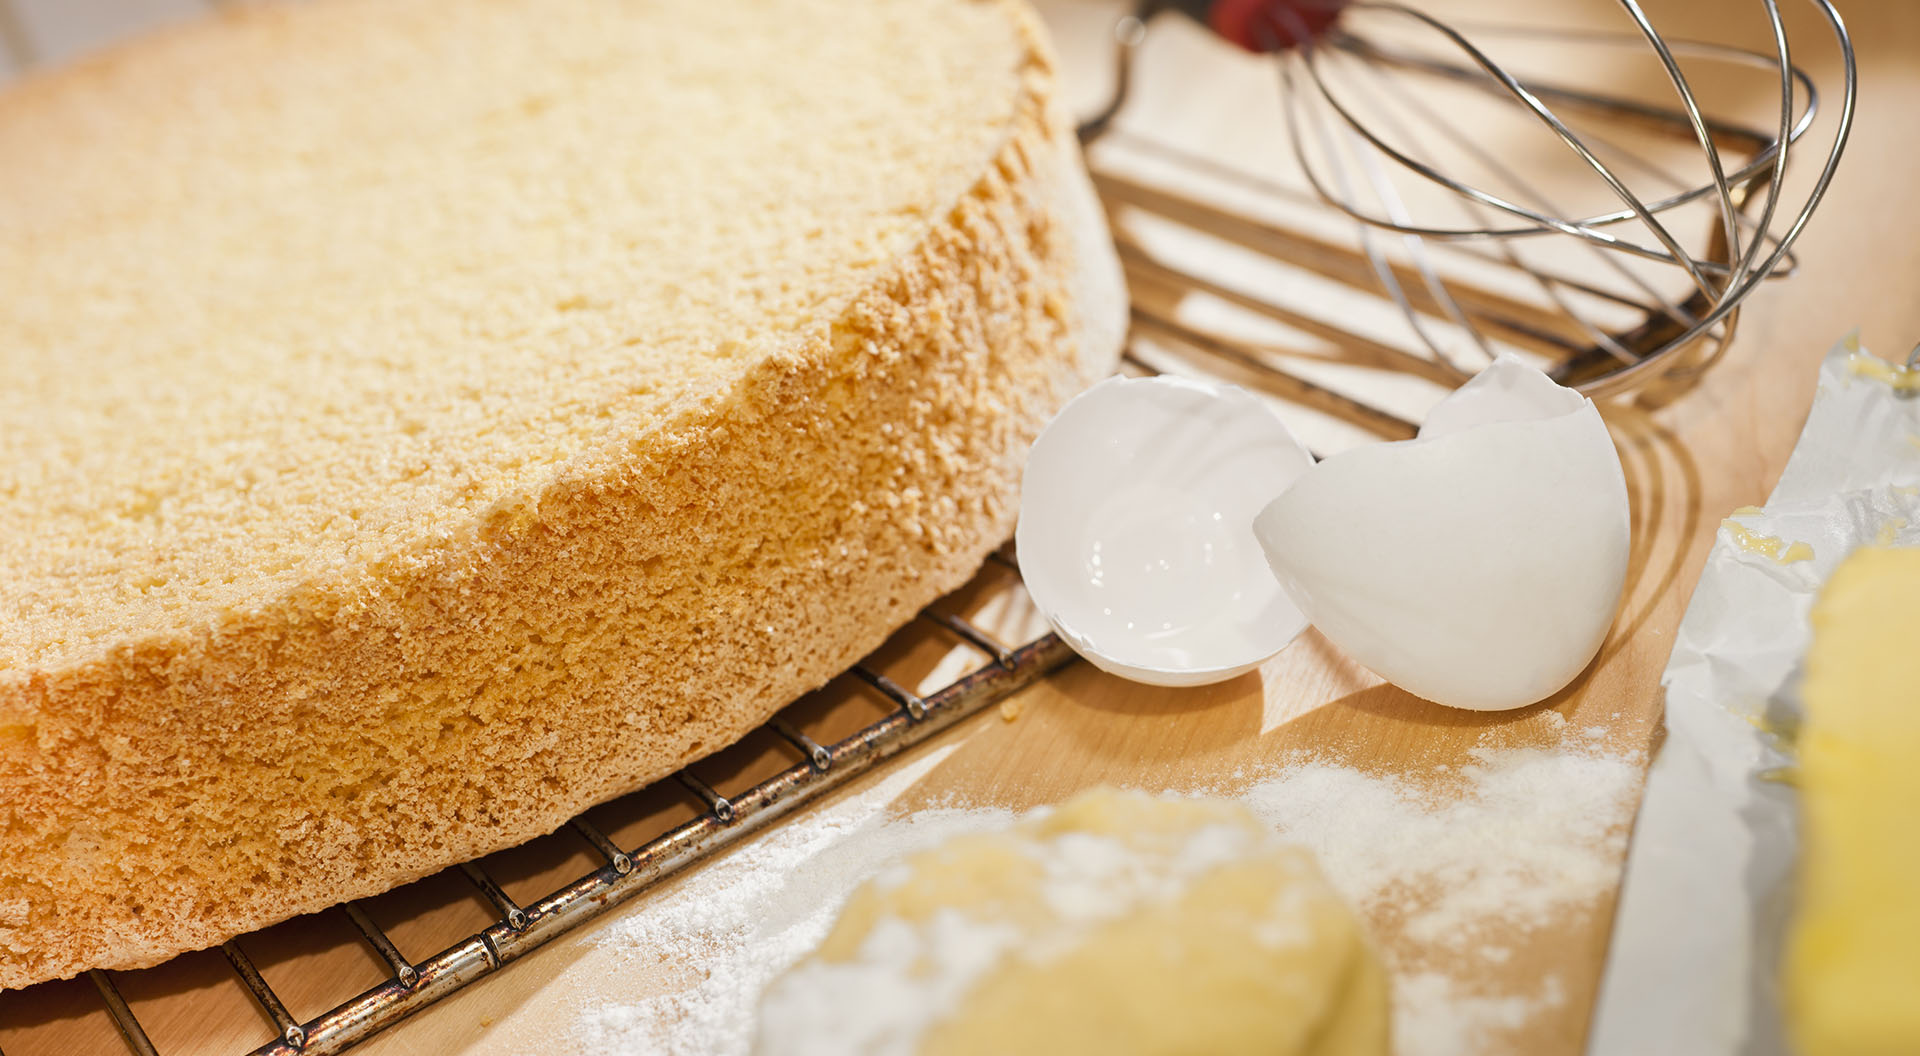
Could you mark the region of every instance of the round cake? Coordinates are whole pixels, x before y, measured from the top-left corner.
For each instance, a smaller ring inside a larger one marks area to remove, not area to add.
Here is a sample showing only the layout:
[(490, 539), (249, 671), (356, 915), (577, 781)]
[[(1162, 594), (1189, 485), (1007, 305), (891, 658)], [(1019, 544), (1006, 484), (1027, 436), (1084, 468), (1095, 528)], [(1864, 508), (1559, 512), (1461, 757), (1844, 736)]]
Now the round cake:
[(1073, 393), (1111, 369), (1124, 324), (1124, 295), (1037, 21), (1019, 0), (661, 0), (326, 0), (242, 10), (145, 39), (0, 92), (0, 765), (0, 989), (102, 967), (138, 967), (514, 844), (730, 742), (872, 649), (927, 602), (962, 583), (1013, 527), (1021, 459), (1040, 426)]

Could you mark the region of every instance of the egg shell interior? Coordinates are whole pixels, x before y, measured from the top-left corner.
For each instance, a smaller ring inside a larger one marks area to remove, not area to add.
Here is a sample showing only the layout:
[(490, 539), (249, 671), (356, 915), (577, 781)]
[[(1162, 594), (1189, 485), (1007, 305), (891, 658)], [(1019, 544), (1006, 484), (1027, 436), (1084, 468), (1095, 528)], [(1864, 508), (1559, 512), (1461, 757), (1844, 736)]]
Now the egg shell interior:
[(1263, 402), (1232, 386), (1171, 377), (1106, 380), (1069, 404), (1035, 443), (1026, 471), (1017, 545), (1027, 589), (1060, 635), (1097, 666), (1126, 678), (1163, 685), (1199, 685), (1242, 674), (1279, 650), (1304, 628), (1305, 620), (1271, 575), (1252, 530), (1254, 515), (1312, 465), (1312, 458)]

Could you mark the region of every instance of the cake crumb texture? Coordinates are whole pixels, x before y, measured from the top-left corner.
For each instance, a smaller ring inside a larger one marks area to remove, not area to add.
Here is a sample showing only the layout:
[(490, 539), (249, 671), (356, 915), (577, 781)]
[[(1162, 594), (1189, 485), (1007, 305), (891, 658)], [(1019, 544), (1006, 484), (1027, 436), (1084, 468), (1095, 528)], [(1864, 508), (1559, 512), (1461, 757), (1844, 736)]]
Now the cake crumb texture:
[(962, 583), (1012, 527), (1024, 449), (1055, 408), (1113, 364), (1125, 303), (1035, 20), (1019, 0), (760, 0), (327, 0), (238, 10), (18, 82), (0, 104), (0, 602), (0, 989), (97, 968), (135, 968), (514, 844), (731, 741), (868, 651), (927, 602)]

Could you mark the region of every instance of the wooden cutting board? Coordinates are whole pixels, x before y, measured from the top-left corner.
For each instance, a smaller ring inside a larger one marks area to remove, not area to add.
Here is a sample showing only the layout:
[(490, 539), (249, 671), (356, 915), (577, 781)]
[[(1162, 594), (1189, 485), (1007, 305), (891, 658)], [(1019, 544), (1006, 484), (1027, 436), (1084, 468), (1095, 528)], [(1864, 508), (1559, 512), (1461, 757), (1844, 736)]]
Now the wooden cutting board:
[[(1133, 685), (1078, 664), (1022, 694), (1018, 722), (982, 715), (904, 763), (918, 775), (896, 791), (895, 810), (948, 801), (1019, 808), (1057, 801), (1083, 788), (1116, 781), (1147, 788), (1187, 788), (1305, 751), (1372, 769), (1418, 775), (1465, 762), (1475, 746), (1555, 746), (1564, 730), (1600, 725), (1613, 752), (1646, 754), (1659, 737), (1660, 671), (1715, 528), (1732, 508), (1764, 501), (1805, 417), (1819, 357), (1853, 328), (1882, 355), (1902, 354), (1920, 335), (1920, 148), (1907, 107), (1920, 93), (1920, 5), (1884, 1), (1847, 8), (1860, 52), (1861, 106), (1853, 142), (1826, 204), (1799, 245), (1800, 275), (1766, 287), (1748, 302), (1733, 349), (1694, 392), (1657, 412), (1608, 408), (1633, 500), (1634, 547), (1627, 601), (1600, 659), (1580, 682), (1547, 704), (1515, 713), (1477, 714), (1440, 709), (1383, 684), (1310, 632), (1260, 671), (1218, 686), (1176, 691)], [(365, 1044), (365, 1054), (555, 1052), (583, 1006), (645, 992), (657, 983), (593, 940), (597, 932), (646, 897)], [(122, 981), (162, 1053), (227, 1055), (262, 1044), (272, 1033), (215, 953), (206, 951)], [(1604, 959), (1612, 896), (1565, 914), (1486, 978), (1489, 991), (1557, 974), (1566, 1000), (1540, 1011), (1504, 1040), (1499, 1052), (1569, 1055), (1580, 1051)], [(382, 976), (369, 952), (306, 920), (273, 929), (272, 956), (255, 954), (297, 1017), (305, 1017)], [(89, 985), (73, 982), (0, 997), (0, 1049), (9, 1055), (120, 1051)], [(1098, 0), (1041, 0), (1082, 98), (1094, 100), (1105, 88), (1104, 32), (1117, 6)], [(1208, 63), (1157, 80), (1150, 114), (1201, 113), (1223, 146), (1234, 143), (1230, 86)], [(68, 42), (112, 20), (110, 0), (16, 0), (1, 40), (39, 32)], [(477, 902), (410, 911), (403, 898), (388, 908), (403, 949), (423, 956), (489, 922)], [(1654, 17), (1670, 35), (1725, 39), (1729, 26), (1760, 27), (1752, 0), (1654, 4)], [(1552, 0), (1529, 17), (1618, 18), (1603, 0)], [(583, 859), (516, 878), (516, 890), (544, 891), (588, 863)], [(1823, 38), (1811, 9), (1789, 0), (1787, 18), (1802, 40)], [(1804, 56), (1823, 85), (1837, 82), (1825, 51)], [(61, 16), (86, 25), (59, 37)], [(1387, 944), (1406, 941), (1376, 920)], [(700, 885), (698, 868), (672, 883)], [(124, 4), (145, 18), (152, 4)], [(662, 806), (656, 822), (685, 806)]]

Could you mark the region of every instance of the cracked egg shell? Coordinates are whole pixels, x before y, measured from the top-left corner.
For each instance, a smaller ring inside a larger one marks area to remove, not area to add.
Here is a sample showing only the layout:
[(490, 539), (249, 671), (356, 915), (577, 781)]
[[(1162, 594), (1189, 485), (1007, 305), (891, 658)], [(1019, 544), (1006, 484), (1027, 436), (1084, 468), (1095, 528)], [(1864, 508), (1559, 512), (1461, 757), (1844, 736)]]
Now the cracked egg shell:
[(1593, 403), (1512, 356), (1504, 356), (1433, 409), (1416, 439), (1354, 448), (1319, 463), (1257, 515), (1255, 530), (1275, 574), (1313, 625), (1342, 650), (1383, 678), (1427, 700), (1469, 710), (1506, 710), (1540, 702), (1572, 682), (1595, 656), (1613, 622), (1625, 582), (1629, 548), (1629, 517), (1624, 475), (1605, 425)]
[(1105, 671), (1150, 685), (1187, 686), (1217, 682), (1248, 672), (1285, 646), (1305, 627), (1305, 620), (1268, 570), (1252, 528), (1254, 515), (1312, 465), (1313, 459), (1265, 404), (1248, 392), (1224, 384), (1172, 377), (1108, 379), (1072, 400), (1035, 440), (1025, 472), (1016, 544), (1026, 588), (1056, 631), (1081, 655)]

